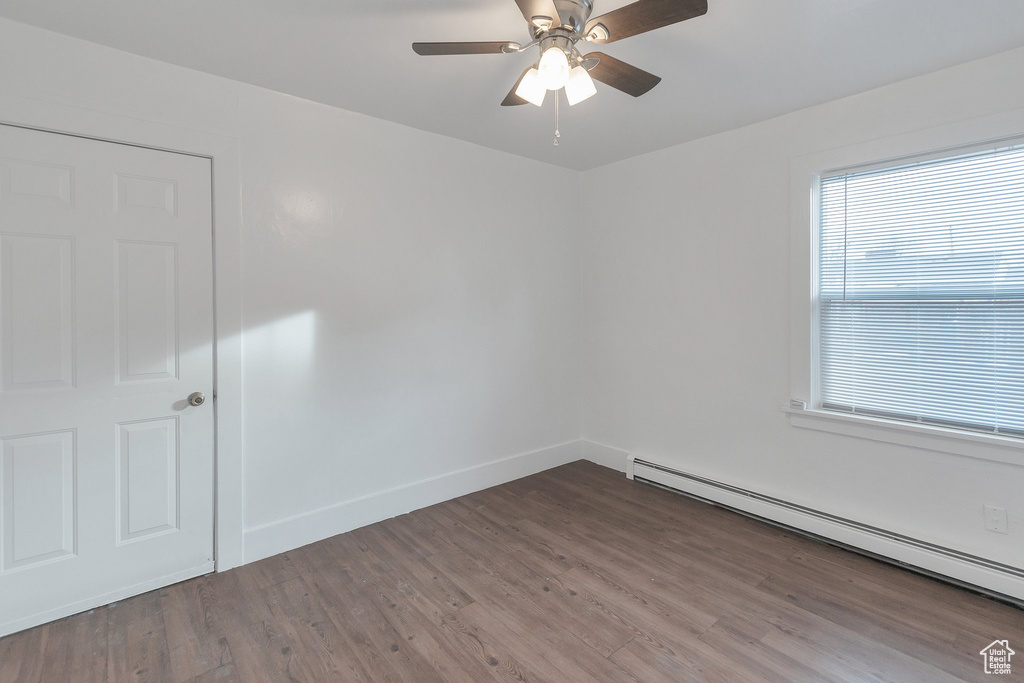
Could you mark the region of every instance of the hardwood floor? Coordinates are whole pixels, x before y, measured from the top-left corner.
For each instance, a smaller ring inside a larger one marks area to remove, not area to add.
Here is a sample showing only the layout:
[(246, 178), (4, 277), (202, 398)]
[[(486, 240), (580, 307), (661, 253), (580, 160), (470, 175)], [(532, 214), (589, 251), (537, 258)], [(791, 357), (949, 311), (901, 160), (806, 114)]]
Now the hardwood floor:
[[(801, 681), (848, 680), (939, 681), (986, 679), (979, 651), (998, 637), (1024, 652), (1024, 611), (662, 490), (625, 480), (622, 474), (582, 461), (354, 531), (238, 569), (181, 583), (0, 640), (0, 681), (411, 681)], [(1024, 675), (1024, 653), (1014, 677)]]

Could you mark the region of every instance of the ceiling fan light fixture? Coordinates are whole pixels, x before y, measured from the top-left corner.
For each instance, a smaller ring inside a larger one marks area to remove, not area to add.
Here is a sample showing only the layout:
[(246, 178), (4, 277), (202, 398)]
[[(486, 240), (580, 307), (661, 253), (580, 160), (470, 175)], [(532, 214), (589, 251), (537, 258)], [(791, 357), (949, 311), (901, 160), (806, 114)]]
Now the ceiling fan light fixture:
[(538, 69), (541, 82), (546, 89), (554, 91), (563, 88), (569, 80), (570, 74), (570, 68), (567, 55), (560, 47), (552, 46), (544, 52), (539, 62)]
[(536, 106), (542, 106), (547, 90), (541, 81), (541, 77), (538, 69), (532, 68), (522, 78), (515, 92), (516, 95)]
[(569, 105), (572, 106), (589, 98), (596, 94), (597, 90), (592, 78), (584, 67), (577, 66), (571, 70), (569, 79), (565, 86), (565, 92)]

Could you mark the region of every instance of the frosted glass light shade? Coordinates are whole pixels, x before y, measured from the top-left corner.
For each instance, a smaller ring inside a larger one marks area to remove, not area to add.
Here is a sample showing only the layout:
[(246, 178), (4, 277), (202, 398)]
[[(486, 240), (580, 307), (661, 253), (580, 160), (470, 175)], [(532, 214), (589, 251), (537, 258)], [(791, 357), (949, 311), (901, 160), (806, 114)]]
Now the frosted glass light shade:
[(577, 66), (571, 70), (569, 79), (565, 86), (565, 93), (570, 106), (572, 106), (593, 96), (597, 91), (594, 83), (586, 69), (581, 66)]
[(560, 47), (550, 47), (543, 53), (538, 66), (541, 82), (547, 90), (558, 90), (565, 86), (570, 76), (570, 69), (567, 56)]
[(516, 95), (538, 107), (542, 105), (546, 95), (547, 90), (542, 83), (538, 69), (532, 68), (525, 74), (516, 90)]

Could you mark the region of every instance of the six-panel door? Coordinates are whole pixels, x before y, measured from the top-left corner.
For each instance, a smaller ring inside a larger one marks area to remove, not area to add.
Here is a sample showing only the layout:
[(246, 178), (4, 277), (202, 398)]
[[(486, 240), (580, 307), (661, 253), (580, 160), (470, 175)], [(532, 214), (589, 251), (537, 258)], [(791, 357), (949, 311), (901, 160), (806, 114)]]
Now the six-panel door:
[(213, 401), (192, 408), (185, 399), (194, 391), (213, 396), (213, 361), (211, 172), (209, 159), (0, 125), (0, 635), (212, 570), (213, 553)]

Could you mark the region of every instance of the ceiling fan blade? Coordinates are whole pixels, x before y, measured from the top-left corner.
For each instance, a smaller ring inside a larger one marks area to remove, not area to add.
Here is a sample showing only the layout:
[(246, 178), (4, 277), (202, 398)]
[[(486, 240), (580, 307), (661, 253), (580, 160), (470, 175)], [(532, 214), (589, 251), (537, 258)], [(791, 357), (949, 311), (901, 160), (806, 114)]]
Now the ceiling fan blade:
[(530, 70), (532, 66), (524, 70), (521, 76), (517, 80), (501, 104), (501, 106), (516, 106), (526, 104), (528, 104), (528, 101), (520, 97), (515, 93), (523, 79)]
[(643, 95), (660, 83), (661, 78), (631, 65), (599, 52), (587, 54), (585, 59), (596, 58), (600, 59), (599, 63), (588, 71), (591, 77), (603, 83), (635, 97)]
[[(707, 0), (638, 0), (638, 1), (588, 21), (584, 34), (593, 42), (605, 44), (653, 30), (705, 14), (708, 9)], [(599, 30), (602, 25), (605, 31)], [(593, 38), (589, 38), (593, 32)]]
[(445, 55), (492, 54), (503, 54), (507, 48), (518, 48), (520, 44), (509, 41), (499, 41), (497, 42), (445, 42), (413, 43), (412, 48), (417, 54), (426, 56)]
[(518, 6), (528, 23), (539, 28), (546, 28), (535, 20), (543, 17), (551, 20), (551, 24), (547, 28), (558, 28), (562, 23), (554, 3), (552, 0), (515, 0)]

